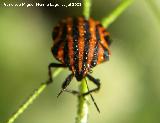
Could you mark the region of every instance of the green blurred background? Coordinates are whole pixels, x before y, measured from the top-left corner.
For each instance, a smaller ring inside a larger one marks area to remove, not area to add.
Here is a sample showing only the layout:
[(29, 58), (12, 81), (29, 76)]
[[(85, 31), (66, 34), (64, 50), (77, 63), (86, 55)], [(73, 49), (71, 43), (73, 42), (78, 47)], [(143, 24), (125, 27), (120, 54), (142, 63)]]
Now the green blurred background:
[[(113, 40), (111, 47), (112, 55), (109, 61), (94, 68), (93, 76), (101, 79), (102, 87), (100, 91), (94, 95), (95, 98), (101, 110), (101, 114), (98, 114), (91, 100), (90, 102), (89, 123), (160, 123), (160, 42), (160, 0), (136, 0), (108, 29)], [(0, 8), (0, 122), (4, 123), (9, 117), (27, 98), (38, 86), (48, 78), (47, 71), (47, 67), (49, 63), (55, 61), (50, 51), (52, 44), (51, 34), (53, 27), (57, 22), (60, 19), (67, 16), (79, 16), (82, 12), (82, 7), (74, 7), (66, 8), (62, 7), (58, 8), (32, 7), (33, 8), (19, 7), (3, 7), (2, 3), (7, 1), (0, 1)], [(76, 114), (77, 98), (69, 94), (65, 93), (57, 100), (56, 96), (60, 89), (62, 83), (69, 72), (68, 70), (64, 70), (55, 80), (54, 84), (48, 87), (44, 92), (14, 123), (74, 123)], [(105, 17), (114, 10), (121, 0), (93, 0), (93, 2), (91, 14), (95, 19), (100, 20)], [(78, 84), (74, 78), (70, 88), (78, 89)], [(81, 2), (76, 0), (70, 0), (67, 2)], [(63, 2), (63, 0), (58, 0), (54, 2)], [(23, 1), (15, 1), (20, 3)]]

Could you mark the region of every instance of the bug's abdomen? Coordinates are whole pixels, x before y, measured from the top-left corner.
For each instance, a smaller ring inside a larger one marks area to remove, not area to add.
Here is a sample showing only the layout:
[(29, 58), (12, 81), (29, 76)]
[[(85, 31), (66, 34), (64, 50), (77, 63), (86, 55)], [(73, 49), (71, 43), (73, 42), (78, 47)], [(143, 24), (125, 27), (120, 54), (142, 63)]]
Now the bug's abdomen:
[(57, 60), (58, 60), (62, 63), (67, 65), (72, 71), (77, 73), (78, 74), (84, 74), (84, 72), (86, 72), (91, 68), (102, 62), (106, 61), (109, 57), (110, 53), (109, 47), (110, 43), (109, 34), (102, 26), (99, 22), (94, 20), (91, 17), (89, 20), (85, 20), (83, 17), (73, 18), (69, 17), (59, 22), (59, 24), (54, 28), (53, 35), (54, 44), (51, 49), (53, 54)]

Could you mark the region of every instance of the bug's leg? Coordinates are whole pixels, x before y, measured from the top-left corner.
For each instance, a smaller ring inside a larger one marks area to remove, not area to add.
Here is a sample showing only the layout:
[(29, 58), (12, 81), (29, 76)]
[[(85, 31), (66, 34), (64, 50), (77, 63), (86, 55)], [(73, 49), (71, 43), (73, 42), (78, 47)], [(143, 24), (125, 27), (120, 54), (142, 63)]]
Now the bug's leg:
[(87, 75), (88, 79), (92, 81), (97, 87), (88, 91), (88, 92), (81, 94), (84, 96), (96, 91), (98, 91), (100, 88), (100, 80), (99, 79), (95, 79), (95, 78), (88, 74)]
[(67, 87), (70, 83), (73, 77), (73, 74), (70, 74), (63, 83), (62, 86), (62, 88), (60, 92), (58, 93), (57, 98), (63, 93), (61, 92), (65, 92), (63, 91), (68, 92), (75, 95), (80, 95), (80, 93), (78, 92), (79, 91), (66, 89)]
[(70, 83), (73, 77), (73, 74), (70, 74), (65, 80), (62, 85), (62, 88), (60, 92), (58, 93), (57, 98), (62, 94), (62, 92), (66, 90), (66, 88)]
[(52, 70), (51, 69), (53, 68), (66, 67), (64, 64), (52, 63), (51, 62), (48, 66), (48, 70), (49, 80), (47, 81), (47, 85), (48, 84), (52, 83), (53, 79), (52, 78)]
[(63, 91), (68, 92), (74, 95), (81, 96), (81, 93), (75, 90), (64, 89), (66, 90)]
[[(94, 98), (91, 93), (89, 94), (96, 108), (99, 113), (100, 113), (100, 110)], [(89, 91), (90, 90), (87, 82), (86, 77), (85, 79), (88, 90)]]

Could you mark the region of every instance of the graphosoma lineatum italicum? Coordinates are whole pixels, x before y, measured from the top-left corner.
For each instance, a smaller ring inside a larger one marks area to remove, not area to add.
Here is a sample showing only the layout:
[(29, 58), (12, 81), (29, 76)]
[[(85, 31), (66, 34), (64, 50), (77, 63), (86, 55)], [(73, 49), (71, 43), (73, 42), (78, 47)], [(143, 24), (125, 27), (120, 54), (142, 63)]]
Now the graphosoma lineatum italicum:
[(71, 17), (67, 17), (59, 22), (55, 27), (53, 30), (52, 36), (53, 40), (53, 45), (51, 49), (53, 55), (57, 60), (61, 62), (61, 64), (53, 63), (52, 62), (49, 66), (49, 71), (50, 81), (48, 82), (52, 82), (51, 72), (51, 68), (54, 67), (68, 67), (72, 72), (66, 79), (62, 85), (62, 89), (58, 96), (64, 91), (68, 91), (74, 94), (79, 92), (75, 91), (65, 89), (69, 84), (74, 76), (76, 77), (77, 81), (81, 81), (82, 79), (86, 77), (94, 83), (97, 87), (94, 89), (90, 90), (86, 93), (82, 94), (85, 95), (89, 94), (92, 92), (96, 91), (100, 89), (100, 83), (99, 79), (96, 79), (89, 74), (91, 69), (97, 65), (108, 60), (111, 53), (109, 48), (111, 41), (109, 36), (109, 32), (107, 32), (105, 28), (101, 25), (99, 21), (95, 21), (92, 17), (87, 20), (83, 17), (77, 17), (73, 18)]

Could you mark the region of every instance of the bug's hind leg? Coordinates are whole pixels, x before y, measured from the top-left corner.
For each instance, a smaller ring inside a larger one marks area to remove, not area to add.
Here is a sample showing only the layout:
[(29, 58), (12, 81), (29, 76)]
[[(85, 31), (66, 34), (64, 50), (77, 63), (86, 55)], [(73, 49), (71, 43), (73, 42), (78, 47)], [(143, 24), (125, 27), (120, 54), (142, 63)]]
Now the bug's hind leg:
[(62, 68), (67, 67), (63, 64), (53, 63), (51, 63), (48, 65), (48, 69), (49, 81), (48, 79), (47, 84), (49, 84), (53, 82), (52, 74), (52, 70), (50, 69), (55, 68), (64, 67)]
[(61, 92), (65, 92), (63, 91), (71, 93), (75, 95), (75, 94), (79, 94), (79, 92), (78, 91), (66, 89), (67, 87), (70, 83), (73, 77), (73, 74), (70, 74), (63, 83), (62, 85), (62, 89), (61, 90), (58, 94), (57, 97), (58, 97), (63, 93)]
[(81, 94), (84, 96), (85, 96), (91, 93), (99, 90), (100, 88), (100, 84), (101, 86), (100, 81), (99, 79), (95, 79), (95, 78), (88, 74), (87, 73), (87, 78), (93, 82), (97, 87), (88, 91), (88, 92)]

